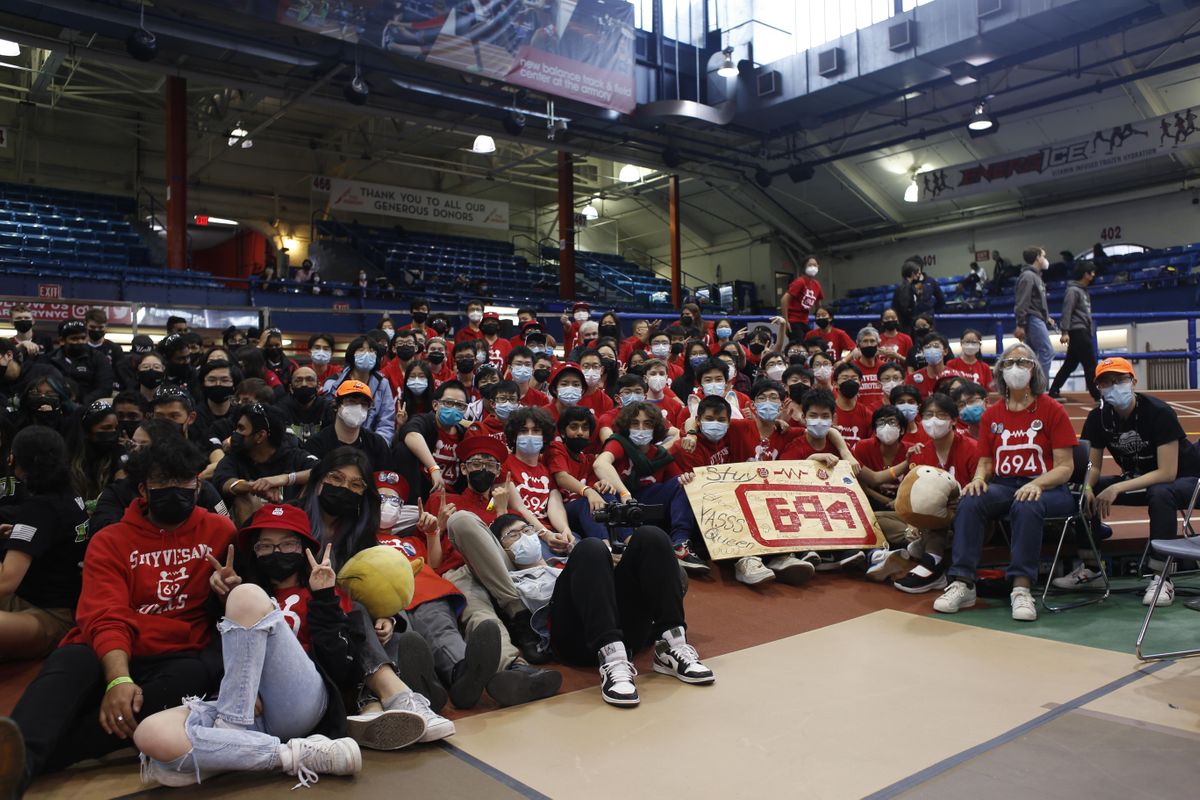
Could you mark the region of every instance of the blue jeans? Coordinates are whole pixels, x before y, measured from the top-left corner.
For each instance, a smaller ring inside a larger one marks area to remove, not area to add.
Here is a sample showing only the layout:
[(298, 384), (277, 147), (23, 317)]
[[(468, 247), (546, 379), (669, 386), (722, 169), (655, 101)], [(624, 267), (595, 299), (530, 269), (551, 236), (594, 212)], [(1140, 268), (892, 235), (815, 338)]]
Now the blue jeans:
[(670, 527), (669, 533), (673, 544), (677, 546), (692, 539), (694, 534), (698, 532), (698, 526), (685, 491), (677, 476), (667, 481), (638, 487), (632, 494), (639, 503), (646, 505), (664, 504), (667, 515), (667, 521)]
[[(595, 521), (589, 504), (586, 498), (581, 497), (565, 504), (568, 520), (572, 531), (581, 534), (583, 538), (609, 539), (609, 530), (606, 526)], [(614, 495), (603, 495), (605, 502), (616, 502), (618, 498)], [(626, 530), (625, 536), (629, 535)]]
[(1046, 322), (1040, 318), (1030, 315), (1025, 328), (1025, 342), (1033, 351), (1042, 369), (1047, 381), (1051, 381), (1051, 368), (1054, 352)]
[[(185, 701), (190, 709), (185, 728), (193, 750), (171, 763), (156, 762), (161, 769), (196, 774), (197, 781), (227, 771), (263, 771), (279, 769), (279, 746), (283, 741), (308, 735), (318, 725), (327, 707), (328, 695), (322, 677), (279, 610), (274, 609), (248, 629), (226, 618), (217, 625), (221, 637), (225, 672), (216, 701), (193, 699)], [(257, 696), (262, 698), (263, 714), (256, 718), (254, 711)]]
[(990, 521), (1008, 516), (1011, 532), (1011, 563), (1006, 573), (1010, 578), (1025, 577), (1036, 583), (1039, 571), (1039, 559), (1043, 537), (1043, 523), (1046, 518), (1070, 516), (1076, 509), (1069, 489), (1065, 485), (1045, 490), (1037, 501), (1014, 501), (1015, 491), (1031, 479), (1025, 478), (997, 478), (988, 484), (988, 491), (981, 495), (963, 495), (959, 500), (954, 521), (952, 563), (947, 573), (949, 577), (974, 580)]

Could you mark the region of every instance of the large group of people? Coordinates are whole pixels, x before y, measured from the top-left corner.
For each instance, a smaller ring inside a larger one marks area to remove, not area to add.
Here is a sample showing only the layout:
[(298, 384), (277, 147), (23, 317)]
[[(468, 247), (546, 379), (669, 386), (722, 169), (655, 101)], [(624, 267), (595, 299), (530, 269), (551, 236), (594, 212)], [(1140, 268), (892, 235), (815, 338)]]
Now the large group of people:
[[(633, 653), (651, 647), (654, 670), (695, 685), (716, 680), (687, 637), (686, 586), (712, 568), (685, 490), (699, 468), (727, 463), (810, 459), (829, 467), (846, 462), (871, 502), (887, 545), (872, 551), (790, 552), (737, 559), (733, 574), (741, 584), (802, 583), (827, 570), (858, 571), (910, 594), (941, 590), (933, 608), (950, 614), (975, 603), (974, 581), (991, 521), (1006, 517), (1011, 533), (1012, 614), (1016, 620), (1034, 620), (1042, 520), (1070, 513), (1076, 431), (1049, 389), (1038, 343), (1016, 343), (986, 365), (978, 331), (963, 331), (956, 352), (930, 312), (906, 305), (849, 334), (823, 299), (817, 259), (810, 259), (770, 322), (743, 325), (686, 303), (676, 319), (632, 321), (576, 303), (563, 314), (560, 342), (535, 308), (519, 309), (515, 335), (504, 337), (499, 315), (473, 299), (458, 314), (433, 313), (423, 300), (348, 341), (316, 333), (288, 356), (281, 331), (230, 328), (211, 343), (174, 317), (161, 341), (135, 335), (129, 352), (108, 341), (103, 310), (59, 324), (55, 340), (36, 330), (28, 308), (12, 309), (15, 339), (0, 341), (0, 389), (10, 400), (0, 424), (5, 469), (0, 506), (0, 658), (46, 660), (0, 732), (23, 742), (22, 789), (43, 773), (134, 744), (148, 779), (179, 787), (234, 770), (282, 771), (306, 786), (323, 774), (353, 774), (361, 768), (361, 748), (396, 749), (453, 735), (444, 707), (473, 708), (485, 694), (504, 707), (555, 695), (563, 679), (550, 662), (598, 667), (602, 699), (619, 707), (639, 704)], [(1093, 372), (1101, 404), (1090, 412), (1083, 432), (1092, 449), (1085, 488), (1089, 510), (1102, 519), (1115, 503), (1147, 505), (1153, 538), (1169, 537), (1200, 473), (1200, 456), (1168, 405), (1139, 391), (1131, 364), (1110, 357)], [(377, 617), (338, 585), (339, 572), (359, 553), (379, 545), (400, 551), (416, 568), (411, 604), (394, 617)], [(952, 526), (916, 530), (895, 511), (898, 485), (918, 465), (944, 469), (962, 488)], [(1098, 557), (1081, 546), (1079, 565), (1056, 582), (1072, 588), (1099, 578)], [(632, 526), (616, 511), (626, 502), (661, 508), (659, 519)], [(1122, 468), (1119, 478), (1100, 475), (1106, 449)], [(1159, 604), (1173, 600), (1169, 575), (1157, 575)]]

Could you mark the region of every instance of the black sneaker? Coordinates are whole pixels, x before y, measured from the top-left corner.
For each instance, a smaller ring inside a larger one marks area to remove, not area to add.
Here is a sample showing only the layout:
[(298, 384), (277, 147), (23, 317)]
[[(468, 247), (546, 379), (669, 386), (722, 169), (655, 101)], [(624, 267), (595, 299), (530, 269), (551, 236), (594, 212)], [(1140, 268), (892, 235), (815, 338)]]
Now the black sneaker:
[(557, 671), (535, 667), (520, 663), (514, 663), (507, 668), (496, 673), (487, 684), (487, 693), (502, 707), (513, 706), (553, 696), (558, 692), (562, 684), (562, 675)]
[(19, 798), (22, 791), (21, 784), (25, 769), (25, 749), (23, 737), (16, 723), (6, 717), (0, 717), (0, 799)]
[(427, 642), (417, 632), (409, 630), (397, 636), (398, 655), (396, 671), (401, 680), (413, 690), (428, 699), (430, 706), (435, 712), (439, 712), (446, 704), (448, 695), (437, 676), (434, 667), (433, 657)]
[(851, 552), (842, 553), (838, 559), (838, 565), (843, 571), (850, 572), (862, 572), (866, 570), (868, 561), (867, 557), (864, 551), (859, 550)]
[(712, 684), (715, 679), (713, 672), (702, 663), (696, 650), (688, 644), (673, 646), (663, 639), (659, 639), (655, 644), (654, 651), (653, 667), (656, 672), (674, 676), (685, 683), (696, 684)]
[(675, 546), (675, 553), (680, 562), (682, 567), (689, 573), (699, 576), (705, 576), (709, 574), (710, 570), (710, 566), (689, 550), (689, 545), (685, 542)]
[(624, 651), (624, 646), (620, 641), (601, 649), (599, 668), (602, 680), (601, 689), (603, 698), (607, 703), (618, 706), (636, 706), (640, 701), (634, 680), (637, 674), (636, 669), (623, 653), (618, 658), (611, 660), (605, 658), (607, 648), (619, 647)]
[(463, 709), (475, 707), (488, 682), (496, 673), (500, 664), (501, 636), (500, 626), (496, 621), (488, 619), (481, 622), (469, 631), (466, 637), (465, 658), (454, 666), (449, 693), (450, 700), (456, 708)]
[(544, 645), (540, 635), (532, 628), (532, 613), (526, 609), (505, 622), (508, 631), (512, 642), (518, 649), (527, 662), (531, 664), (544, 664), (551, 660), (551, 655), (549, 651)]
[(925, 555), (917, 566), (912, 569), (908, 574), (892, 584), (896, 589), (908, 593), (915, 594), (944, 589), (948, 583), (946, 575), (948, 559), (943, 557), (936, 565), (930, 555)]

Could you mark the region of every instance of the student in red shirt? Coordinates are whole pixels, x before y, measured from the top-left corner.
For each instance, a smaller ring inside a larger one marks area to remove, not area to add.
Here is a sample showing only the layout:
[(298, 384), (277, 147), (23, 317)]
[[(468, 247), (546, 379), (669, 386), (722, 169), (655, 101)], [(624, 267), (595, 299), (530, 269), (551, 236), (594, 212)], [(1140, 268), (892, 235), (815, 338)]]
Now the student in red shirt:
[(902, 361), (906, 358), (913, 345), (912, 339), (907, 333), (900, 330), (900, 322), (898, 314), (894, 309), (888, 308), (881, 313), (880, 331), (878, 345), (882, 355)]
[(516, 382), (504, 380), (484, 387), (481, 396), (481, 405), (482, 413), (467, 430), (466, 437), (482, 435), (491, 437), (505, 443), (504, 427), (509, 416), (520, 407), (517, 400), (518, 390)]
[(793, 439), (803, 435), (803, 428), (798, 426), (790, 427), (783, 421), (783, 408), (788, 396), (787, 391), (781, 383), (768, 379), (759, 379), (751, 389), (752, 414), (749, 418), (730, 421), (730, 435), (734, 440), (734, 461), (774, 461)]
[(683, 567), (691, 573), (708, 574), (709, 566), (689, 549), (690, 538), (699, 530), (682, 485), (691, 480), (690, 473), (684, 474), (661, 443), (667, 438), (668, 429), (659, 409), (651, 403), (631, 403), (621, 410), (614, 422), (614, 433), (594, 463), (593, 470), (597, 477), (617, 489), (621, 501), (665, 506), (670, 523), (672, 542)]
[(992, 369), (978, 357), (980, 352), (982, 337), (978, 331), (971, 329), (965, 329), (960, 338), (960, 348), (961, 356), (949, 360), (946, 364), (946, 374), (962, 376), (982, 386), (986, 390), (990, 390), (992, 383)]
[(468, 324), (457, 331), (454, 338), (457, 343), (483, 338), (483, 334), (480, 326), (484, 313), (484, 304), (478, 300), (472, 300), (467, 302), (465, 309)]
[(813, 389), (805, 394), (801, 406), (805, 427), (805, 435), (794, 438), (779, 455), (779, 461), (812, 459), (831, 469), (840, 460), (847, 460), (857, 476), (859, 465), (844, 441), (835, 436), (834, 421), (836, 402), (832, 394), (820, 389)]
[(512, 453), (504, 463), (504, 470), (508, 477), (508, 510), (524, 518), (537, 532), (542, 544), (544, 558), (567, 556), (576, 541), (570, 530), (561, 496), (542, 458), (543, 449), (556, 437), (555, 423), (543, 409), (518, 408), (509, 417), (505, 425), (505, 439)]
[(455, 371), (453, 361), (448, 359), (446, 340), (439, 337), (433, 337), (426, 342), (425, 359), (433, 366), (434, 374), (434, 388), (444, 382), (455, 379)]
[(506, 367), (507, 359), (512, 347), (511, 343), (507, 340), (499, 337), (500, 325), (500, 318), (498, 312), (486, 312), (480, 324), (480, 330), (482, 334), (481, 341), (486, 348), (485, 361), (502, 372)]
[(820, 283), (816, 279), (819, 272), (819, 262), (815, 256), (810, 256), (805, 260), (804, 275), (794, 279), (781, 299), (780, 315), (786, 320), (789, 339), (799, 340), (808, 328), (809, 313), (825, 299)]
[(954, 377), (947, 374), (946, 362), (952, 353), (948, 339), (940, 333), (931, 332), (922, 339), (922, 355), (925, 366), (912, 372), (909, 378), (909, 382), (918, 388), (921, 394), (921, 399), (925, 400), (937, 390), (938, 384), (943, 378)]
[(506, 364), (509, 376), (519, 387), (518, 403), (528, 407), (539, 407), (549, 404), (550, 398), (534, 386), (534, 354), (528, 347), (521, 345), (512, 348), (508, 355)]
[(561, 318), (564, 329), (563, 349), (564, 357), (568, 356), (580, 343), (579, 334), (580, 326), (590, 320), (590, 306), (584, 302), (577, 302), (572, 305), (570, 318), (565, 312)]
[(809, 338), (822, 338), (826, 343), (826, 350), (834, 361), (840, 360), (843, 356), (855, 349), (855, 343), (844, 330), (833, 326), (834, 314), (827, 306), (820, 306), (813, 315), (816, 327), (805, 336), (806, 343)]
[(987, 405), (987, 390), (979, 384), (967, 381), (952, 392), (951, 396), (955, 401), (958, 408), (958, 424), (955, 429), (964, 435), (977, 440), (979, 436), (979, 424)]
[(201, 656), (217, 621), (208, 605), (211, 552), (226, 554), (236, 534), (230, 519), (196, 506), (205, 457), (181, 437), (161, 437), (128, 462), (127, 469), (139, 491), (121, 519), (90, 540), (83, 560), (82, 589), (74, 626), (23, 693), (11, 715), (25, 741), (25, 758), (17, 795), (47, 769), (97, 757), (128, 746), (140, 720), (162, 710), (179, 705), (184, 696), (203, 696), (216, 687), (216, 665)]
[(671, 426), (681, 430), (689, 415), (687, 408), (674, 394), (670, 387), (669, 374), (669, 365), (657, 358), (652, 358), (643, 363), (642, 370), (646, 383), (646, 400), (660, 407)]
[(889, 400), (902, 414), (906, 421), (906, 426), (902, 433), (902, 441), (908, 447), (922, 439), (921, 429), (918, 423), (919, 411), (922, 400), (919, 390), (910, 384), (903, 384), (892, 390)]
[(607, 528), (594, 521), (592, 513), (617, 499), (615, 489), (594, 476), (592, 466), (596, 456), (589, 452), (597, 430), (597, 423), (590, 409), (577, 406), (565, 409), (559, 417), (556, 426), (560, 438), (549, 444), (546, 451), (545, 462), (562, 496), (571, 530), (581, 532), (585, 537), (607, 539)]
[(600, 353), (594, 349), (584, 352), (580, 360), (580, 369), (586, 384), (586, 390), (579, 403), (584, 406), (590, 408), (597, 417), (614, 408), (614, 403), (611, 397), (606, 393), (607, 375)]
[(329, 380), (336, 377), (341, 371), (342, 367), (332, 363), (335, 341), (332, 335), (319, 333), (311, 336), (308, 341), (308, 352), (312, 367), (317, 374), (318, 382), (318, 387), (322, 387)]
[(1046, 396), (1047, 381), (1033, 350), (1022, 342), (1009, 347), (996, 364), (993, 379), (1002, 399), (984, 412), (980, 425), (979, 458), (973, 479), (965, 486), (955, 515), (952, 563), (947, 573), (952, 582), (934, 604), (935, 611), (953, 613), (975, 604), (974, 579), (989, 521), (1007, 514), (1011, 531), (1012, 560), (1007, 572), (1015, 584), (1010, 598), (1014, 620), (1033, 621), (1038, 616), (1030, 590), (1037, 578), (1045, 517), (1068, 517), (1076, 508), (1066, 485), (1073, 471), (1073, 450), (1078, 440), (1063, 406)]
[(526, 337), (528, 333), (542, 330), (542, 326), (537, 317), (537, 310), (532, 308), (524, 307), (526, 308), (519, 308), (517, 314), (517, 334), (508, 340), (513, 348), (526, 345)]
[(882, 515), (894, 511), (894, 502), (899, 484), (909, 469), (908, 455), (909, 447), (902, 442), (901, 435), (907, 424), (901, 412), (894, 406), (888, 404), (876, 409), (872, 416), (871, 427), (874, 435), (860, 440), (853, 447), (852, 451), (856, 459), (862, 464), (859, 479), (889, 542), (902, 541), (905, 524), (893, 516), (884, 519)]
[[(554, 402), (544, 407), (553, 419), (557, 420), (562, 411), (569, 407), (580, 405), (584, 395), (585, 378), (582, 369), (576, 364), (569, 362), (561, 362), (554, 370), (549, 379), (547, 388)], [(594, 409), (589, 406), (584, 406), (590, 409), (595, 413)]]
[(890, 404), (892, 390), (905, 384), (906, 372), (904, 365), (898, 362), (890, 361), (881, 365), (877, 370), (877, 374), (881, 395), (881, 399), (884, 404)]
[(849, 447), (853, 447), (859, 440), (870, 435), (873, 407), (860, 397), (863, 375), (862, 371), (853, 364), (846, 363), (837, 367), (834, 376), (834, 382), (837, 388), (835, 420), (836, 427)]
[(858, 333), (856, 350), (852, 352), (848, 362), (857, 366), (863, 376), (862, 381), (862, 394), (868, 405), (872, 407), (877, 407), (885, 401), (878, 382), (878, 369), (887, 359), (880, 355), (878, 351), (878, 332), (873, 328), (868, 326), (861, 329)]
[[(630, 356), (635, 352), (646, 352), (650, 344), (651, 327), (648, 321), (640, 319), (634, 322), (632, 335), (620, 341), (619, 358), (621, 363), (628, 364)], [(668, 348), (666, 355), (669, 356), (669, 338), (665, 338)]]

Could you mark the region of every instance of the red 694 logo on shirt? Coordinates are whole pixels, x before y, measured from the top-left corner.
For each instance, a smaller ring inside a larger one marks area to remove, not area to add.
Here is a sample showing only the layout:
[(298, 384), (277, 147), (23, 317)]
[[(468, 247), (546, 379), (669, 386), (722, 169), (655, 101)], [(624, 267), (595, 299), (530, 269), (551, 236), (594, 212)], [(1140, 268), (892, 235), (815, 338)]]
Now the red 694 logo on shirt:
[(1034, 443), (1038, 431), (1031, 426), (1027, 431), (1014, 431), (1006, 430), (1001, 433), (1001, 444), (995, 452), (996, 474), (1003, 476), (1038, 474), (1044, 473), (1047, 468), (1042, 448)]

